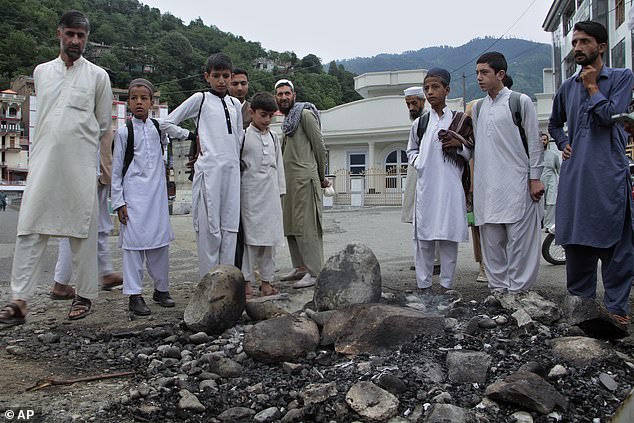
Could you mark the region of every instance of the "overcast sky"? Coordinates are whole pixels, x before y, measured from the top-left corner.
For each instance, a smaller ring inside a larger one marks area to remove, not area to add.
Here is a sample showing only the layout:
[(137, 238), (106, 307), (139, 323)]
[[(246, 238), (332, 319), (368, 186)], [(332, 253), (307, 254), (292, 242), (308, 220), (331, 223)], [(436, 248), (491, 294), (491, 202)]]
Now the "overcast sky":
[(259, 42), (264, 49), (278, 51), (294, 51), (299, 58), (311, 53), (319, 56), (324, 64), (332, 60), (374, 56), (381, 53), (396, 53), (441, 45), (459, 46), (476, 37), (489, 36), (512, 36), (547, 43), (551, 41), (550, 33), (543, 32), (542, 24), (553, 1), (549, 0), (503, 1), (499, 0), (389, 0), (379, 3), (371, 1), (347, 0), (320, 0), (314, 1), (272, 2), (248, 0), (229, 1), (217, 0), (210, 1), (190, 0), (139, 0), (144, 4), (161, 9), (162, 14), (168, 12), (182, 19), (185, 24), (199, 17), (208, 25), (214, 25), (223, 31), (242, 36), (247, 40)]

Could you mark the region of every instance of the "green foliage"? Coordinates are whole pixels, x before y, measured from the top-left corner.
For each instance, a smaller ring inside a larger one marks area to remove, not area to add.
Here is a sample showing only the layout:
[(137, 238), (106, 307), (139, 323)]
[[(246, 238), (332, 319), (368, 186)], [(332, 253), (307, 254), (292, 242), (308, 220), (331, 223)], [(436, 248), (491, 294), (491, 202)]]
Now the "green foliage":
[[(90, 42), (97, 44), (87, 46), (85, 57), (108, 70), (114, 87), (125, 88), (131, 79), (143, 76), (153, 82), (161, 92), (161, 101), (167, 102), (171, 110), (195, 92), (209, 88), (203, 76), (207, 56), (221, 51), (229, 55), (235, 65), (246, 69), (250, 74), (250, 95), (260, 91), (272, 92), (275, 81), (283, 77), (296, 81), (300, 100), (313, 102), (321, 109), (333, 107), (355, 96), (352, 74), (325, 75), (319, 58), (312, 53), (299, 60), (294, 52), (286, 51), (280, 53), (263, 49), (259, 42), (246, 41), (243, 37), (223, 32), (213, 25), (207, 25), (199, 18), (186, 24), (179, 18), (169, 13), (162, 14), (158, 9), (149, 7), (136, 0), (22, 0), (18, 2), (0, 0), (3, 17), (0, 27), (0, 89), (8, 88), (11, 80), (21, 74), (31, 75), (36, 65), (54, 58), (59, 54), (59, 44), (55, 33), (60, 14), (72, 8), (85, 11), (91, 22)], [(284, 66), (273, 72), (264, 72), (253, 68), (254, 60), (261, 57), (273, 59)], [(286, 65), (290, 66), (291, 74), (287, 73)]]

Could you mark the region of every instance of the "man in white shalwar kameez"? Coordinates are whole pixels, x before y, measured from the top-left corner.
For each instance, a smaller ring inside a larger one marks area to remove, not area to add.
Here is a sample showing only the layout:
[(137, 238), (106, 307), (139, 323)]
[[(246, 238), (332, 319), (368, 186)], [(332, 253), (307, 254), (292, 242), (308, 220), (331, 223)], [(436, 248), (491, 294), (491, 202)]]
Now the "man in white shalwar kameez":
[(113, 157), (111, 194), (112, 198), (112, 206), (117, 212), (121, 224), (120, 229), (119, 245), (123, 250), (123, 295), (129, 295), (129, 310), (138, 315), (150, 315), (151, 311), (143, 299), (143, 260), (154, 283), (153, 301), (164, 307), (173, 307), (175, 304), (169, 293), (169, 244), (174, 238), (169, 218), (165, 166), (162, 154), (167, 143), (167, 138), (164, 132), (160, 135), (154, 122), (148, 116), (154, 92), (153, 85), (147, 80), (140, 78), (130, 82), (128, 105), (133, 117), (130, 123), (133, 131), (134, 153), (131, 161), (126, 163), (125, 158), (129, 135), (129, 124), (118, 129), (116, 136)]
[(33, 74), (38, 101), (38, 119), (30, 156), (29, 173), (20, 211), (11, 280), (13, 299), (0, 313), (0, 328), (24, 323), (27, 310), (27, 303), (35, 292), (39, 270), (47, 243), (50, 236), (69, 237), (73, 256), (73, 266), (77, 274), (77, 291), (68, 317), (73, 320), (85, 317), (91, 310), (91, 300), (98, 296), (97, 248), (97, 225), (98, 219), (96, 174), (98, 169), (98, 147), (100, 139), (110, 127), (112, 111), (112, 92), (107, 72), (81, 57), (86, 45), (90, 27), (85, 15), (77, 11), (69, 11), (61, 17), (56, 34), (60, 41), (60, 56), (56, 59), (37, 66)]
[(484, 266), (489, 282), (489, 288), (493, 291), (514, 293), (529, 290), (536, 281), (539, 268), (541, 235), (541, 221), (543, 214), (543, 206), (540, 201), (544, 192), (544, 187), (540, 180), (543, 166), (543, 147), (539, 137), (538, 124), (535, 109), (529, 97), (523, 94), (520, 98), (522, 126), (526, 135), (526, 146), (511, 114), (509, 103), (511, 91), (502, 84), (508, 66), (504, 56), (496, 51), (482, 54), (477, 61), (476, 73), (479, 86), (488, 95), (473, 107), (475, 140), (474, 159), (474, 208), (475, 224), (480, 227)]
[[(98, 270), (102, 289), (109, 290), (122, 284), (122, 275), (114, 270), (112, 263), (108, 237), (114, 226), (110, 214), (108, 202), (110, 191), (112, 162), (113, 132), (109, 131), (100, 139), (99, 159), (99, 174), (97, 178), (98, 212), (99, 217), (98, 228)], [(58, 259), (55, 267), (54, 282), (50, 295), (53, 300), (62, 300), (74, 297), (75, 291), (70, 284), (72, 275), (72, 255), (68, 238), (60, 238), (58, 249)]]
[[(423, 82), (423, 89), (432, 108), (430, 112), (428, 127), (419, 143), (417, 132), (418, 120), (413, 123), (407, 150), (409, 162), (417, 171), (416, 192), (414, 210), (414, 231), (417, 287), (425, 291), (432, 286), (432, 278), (436, 244), (440, 254), (440, 281), (441, 289), (448, 290), (452, 288), (458, 253), (458, 243), (468, 241), (465, 193), (462, 182), (462, 174), (471, 156), (471, 150), (462, 144), (459, 138), (449, 135), (448, 131), (455, 115), (446, 105), (446, 98), (449, 93), (450, 73), (444, 69), (432, 68), (427, 74)], [(448, 157), (447, 148), (452, 147), (457, 154), (453, 160)], [(466, 120), (470, 121), (469, 117), (465, 115)]]
[[(192, 187), (192, 210), (193, 224), (197, 239), (199, 266), (199, 275), (202, 277), (218, 264), (234, 264), (236, 242), (240, 213), (240, 178), (239, 151), (244, 132), (240, 102), (227, 94), (233, 68), (231, 59), (222, 52), (209, 56), (205, 78), (211, 86), (210, 92), (196, 93), (187, 99), (171, 113), (161, 124), (161, 130), (167, 133), (171, 138), (182, 139), (199, 140), (199, 154), (194, 165), (194, 175)], [(178, 126), (182, 121), (198, 117), (199, 109), (198, 135)]]

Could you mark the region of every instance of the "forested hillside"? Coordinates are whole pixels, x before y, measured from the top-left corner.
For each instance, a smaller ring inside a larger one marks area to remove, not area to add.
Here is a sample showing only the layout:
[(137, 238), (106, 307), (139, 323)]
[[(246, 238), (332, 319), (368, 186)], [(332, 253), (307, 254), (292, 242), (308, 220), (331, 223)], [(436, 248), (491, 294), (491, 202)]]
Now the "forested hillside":
[(133, 77), (145, 76), (161, 89), (162, 97), (173, 108), (194, 92), (207, 87), (202, 75), (207, 56), (221, 50), (231, 57), (235, 66), (246, 68), (250, 75), (250, 94), (260, 91), (271, 91), (275, 81), (286, 74), (275, 67), (272, 72), (253, 70), (252, 60), (263, 57), (291, 65), (299, 99), (314, 102), (321, 110), (361, 98), (354, 90), (353, 75), (340, 66), (332, 64), (327, 73), (318, 58), (312, 54), (300, 59), (292, 52), (277, 52), (263, 49), (259, 42), (250, 42), (239, 36), (223, 32), (213, 25), (205, 25), (200, 19), (186, 24), (179, 18), (142, 4), (136, 0), (0, 0), (0, 8), (3, 12), (3, 18), (0, 22), (0, 89), (8, 88), (11, 80), (20, 74), (31, 75), (36, 64), (55, 58), (59, 51), (59, 42), (55, 36), (56, 25), (61, 14), (70, 9), (77, 9), (86, 13), (91, 21), (90, 41), (112, 47), (88, 47), (85, 56), (108, 70), (114, 86), (124, 88)]
[(437, 66), (449, 70), (452, 74), (452, 90), (451, 97), (463, 97), (462, 78), (464, 73), (466, 80), (466, 101), (482, 96), (475, 77), (475, 62), (478, 56), (486, 51), (499, 51), (506, 56), (509, 67), (508, 73), (514, 80), (513, 89), (526, 93), (532, 96), (536, 93), (542, 92), (542, 70), (551, 66), (551, 45), (513, 38), (499, 40), (491, 37), (474, 39), (464, 45), (456, 47), (445, 46), (424, 48), (416, 51), (410, 51), (399, 54), (382, 54), (368, 58), (357, 58), (339, 61), (347, 70), (356, 74), (379, 71), (413, 69), (429, 69)]
[[(441, 66), (453, 71), (453, 97), (462, 96), (462, 73), (466, 75), (467, 99), (481, 96), (474, 77), (475, 57), (490, 48), (505, 53), (510, 63), (510, 73), (515, 81), (514, 88), (531, 95), (542, 90), (542, 68), (550, 66), (550, 46), (517, 39), (502, 39), (493, 46), (494, 39), (476, 39), (460, 47), (433, 47), (399, 54), (383, 54), (370, 58), (358, 58), (323, 64), (313, 53), (299, 59), (293, 51), (279, 52), (264, 49), (259, 42), (247, 41), (241, 36), (223, 32), (199, 19), (186, 23), (177, 17), (133, 0), (0, 0), (3, 18), (0, 22), (0, 89), (8, 88), (11, 80), (20, 74), (30, 75), (37, 64), (55, 58), (59, 51), (59, 42), (54, 34), (60, 14), (72, 8), (84, 11), (90, 18), (92, 27), (90, 41), (99, 45), (89, 46), (85, 54), (87, 58), (107, 69), (115, 87), (125, 88), (131, 79), (140, 76), (146, 77), (158, 86), (165, 101), (173, 108), (194, 92), (207, 87), (202, 75), (207, 56), (222, 50), (233, 59), (234, 65), (246, 68), (250, 75), (250, 94), (260, 91), (270, 91), (278, 78), (291, 76), (296, 84), (298, 99), (315, 103), (321, 109), (328, 109), (337, 105), (360, 99), (354, 88), (354, 76), (365, 72), (423, 68)], [(270, 72), (253, 69), (254, 60), (260, 58), (272, 60), (281, 65)]]

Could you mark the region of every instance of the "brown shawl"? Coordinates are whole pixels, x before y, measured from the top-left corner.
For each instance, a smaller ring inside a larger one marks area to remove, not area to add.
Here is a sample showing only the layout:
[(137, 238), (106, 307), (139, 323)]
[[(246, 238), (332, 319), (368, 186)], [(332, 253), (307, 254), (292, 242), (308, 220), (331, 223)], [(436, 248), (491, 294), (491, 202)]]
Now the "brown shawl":
[[(475, 144), (474, 134), (473, 130), (471, 117), (465, 113), (457, 112), (453, 116), (452, 121), (448, 129), (439, 131), (438, 136), (441, 141), (451, 138), (458, 139), (462, 144), (463, 148), (473, 149)], [(458, 149), (455, 147), (450, 147), (443, 150), (444, 159), (463, 169), (462, 180), (463, 187), (467, 201), (467, 207), (470, 208), (470, 192), (471, 180), (470, 169), (464, 157), (458, 154)]]

